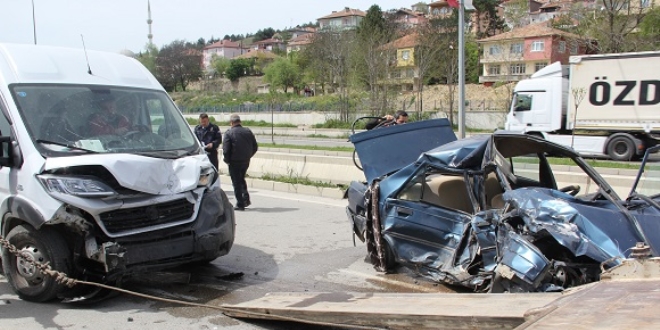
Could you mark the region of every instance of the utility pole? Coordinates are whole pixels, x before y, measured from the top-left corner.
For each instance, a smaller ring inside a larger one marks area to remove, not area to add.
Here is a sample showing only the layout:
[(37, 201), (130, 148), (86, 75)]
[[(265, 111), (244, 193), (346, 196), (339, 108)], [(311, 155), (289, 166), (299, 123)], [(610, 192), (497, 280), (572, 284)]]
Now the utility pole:
[(32, 0), (31, 3), (32, 3), (33, 29), (33, 38), (35, 46), (37, 44), (36, 27), (35, 10), (34, 4), (34, 0)]
[(465, 24), (464, 15), (464, 0), (459, 0), (458, 17), (458, 130), (459, 138), (461, 139), (465, 138), (465, 72), (464, 64), (465, 60), (464, 39), (464, 28)]

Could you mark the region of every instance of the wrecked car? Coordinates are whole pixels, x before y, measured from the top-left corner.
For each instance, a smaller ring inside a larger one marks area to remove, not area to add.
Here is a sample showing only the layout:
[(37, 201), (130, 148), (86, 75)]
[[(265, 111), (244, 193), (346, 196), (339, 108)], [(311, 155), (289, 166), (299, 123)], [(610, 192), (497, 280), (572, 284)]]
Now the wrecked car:
[[(636, 183), (626, 199), (622, 199), (603, 177), (573, 150), (530, 135), (502, 132), (472, 136), (458, 141), (447, 119), (436, 119), (363, 132), (350, 135), (367, 181), (351, 183), (347, 192), (348, 203), (347, 212), (355, 236), (366, 243), (370, 261), (378, 271), (389, 272), (399, 264), (435, 282), (470, 288), (476, 292), (523, 292), (556, 291), (599, 280), (601, 271), (619, 264), (639, 241), (645, 243), (651, 255), (657, 256), (660, 247), (660, 197), (657, 182), (648, 178), (643, 183), (655, 184), (655, 194), (643, 194)], [(568, 169), (581, 172), (567, 178), (580, 178), (580, 183), (565, 182)], [(551, 158), (562, 158), (562, 165), (555, 165)], [(637, 182), (644, 176), (641, 167)]]
[[(32, 259), (74, 279), (107, 284), (118, 284), (135, 275), (191, 263), (209, 262), (229, 252), (234, 242), (235, 228), (234, 210), (225, 193), (220, 187), (218, 174), (183, 116), (164, 89), (145, 67), (136, 60), (119, 54), (33, 45), (0, 44), (0, 213), (0, 233), (19, 253), (11, 253), (9, 245), (2, 248), (2, 267), (8, 283), (21, 299), (40, 302), (58, 299), (99, 299), (109, 292), (93, 286), (77, 285), (69, 288), (53, 277), (42, 274), (37, 267), (27, 260)], [(104, 122), (113, 127), (99, 129)]]

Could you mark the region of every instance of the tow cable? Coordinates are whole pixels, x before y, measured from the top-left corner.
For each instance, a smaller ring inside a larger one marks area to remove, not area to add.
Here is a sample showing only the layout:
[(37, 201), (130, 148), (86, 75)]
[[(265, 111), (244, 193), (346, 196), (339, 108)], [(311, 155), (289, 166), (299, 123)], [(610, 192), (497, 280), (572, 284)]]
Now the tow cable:
[[(2, 236), (0, 234), (0, 245), (18, 258), (21, 258), (38, 269), (43, 275), (54, 277), (57, 283), (68, 286), (70, 288), (78, 284), (94, 286), (144, 298), (164, 302), (188, 306), (206, 308), (217, 310), (224, 312), (237, 312), (234, 308), (206, 304), (202, 304), (180, 300), (158, 297), (99, 283), (79, 280), (68, 277), (67, 274), (51, 269), (48, 262), (42, 264), (32, 258), (32, 255), (24, 251), (20, 251), (12, 244)], [(273, 319), (280, 321), (299, 322), (323, 326), (344, 328), (349, 329), (381, 329), (383, 328), (365, 326), (351, 325), (345, 325), (326, 322), (297, 319), (293, 317), (281, 316), (268, 313), (263, 313), (244, 311), (239, 311), (243, 314), (260, 317), (260, 318)]]

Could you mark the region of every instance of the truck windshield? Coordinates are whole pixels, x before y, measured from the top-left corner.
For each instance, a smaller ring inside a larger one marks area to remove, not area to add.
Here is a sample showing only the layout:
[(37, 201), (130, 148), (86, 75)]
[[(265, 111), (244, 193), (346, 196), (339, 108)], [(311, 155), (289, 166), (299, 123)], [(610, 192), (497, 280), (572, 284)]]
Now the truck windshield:
[(9, 86), (21, 117), (32, 140), (44, 156), (65, 156), (87, 152), (110, 153), (139, 153), (157, 157), (175, 158), (199, 150), (199, 144), (182, 115), (165, 92), (145, 89), (74, 85), (17, 85)]

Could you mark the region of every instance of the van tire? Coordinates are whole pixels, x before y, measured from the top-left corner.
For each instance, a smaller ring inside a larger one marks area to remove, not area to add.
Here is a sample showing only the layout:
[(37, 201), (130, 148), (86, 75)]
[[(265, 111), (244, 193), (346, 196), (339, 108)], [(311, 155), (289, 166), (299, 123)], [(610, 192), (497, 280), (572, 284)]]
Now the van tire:
[[(46, 226), (39, 230), (34, 229), (28, 225), (18, 225), (9, 232), (6, 238), (17, 250), (28, 253), (37, 261), (41, 263), (49, 263), (51, 269), (64, 273), (68, 275), (71, 269), (71, 253), (63, 237), (55, 230)], [(10, 254), (9, 249), (3, 249), (2, 256), (3, 267), (9, 284), (21, 299), (34, 302), (46, 302), (56, 299), (59, 293), (67, 289), (65, 285), (57, 283), (54, 277), (42, 274), (37, 268), (25, 262), (25, 259)]]
[(635, 155), (635, 144), (632, 139), (625, 135), (618, 135), (610, 139), (607, 146), (607, 154), (611, 159), (619, 161), (628, 161), (632, 160)]

